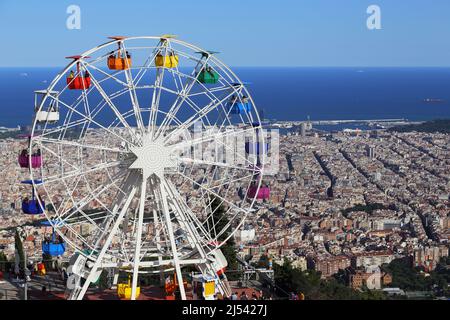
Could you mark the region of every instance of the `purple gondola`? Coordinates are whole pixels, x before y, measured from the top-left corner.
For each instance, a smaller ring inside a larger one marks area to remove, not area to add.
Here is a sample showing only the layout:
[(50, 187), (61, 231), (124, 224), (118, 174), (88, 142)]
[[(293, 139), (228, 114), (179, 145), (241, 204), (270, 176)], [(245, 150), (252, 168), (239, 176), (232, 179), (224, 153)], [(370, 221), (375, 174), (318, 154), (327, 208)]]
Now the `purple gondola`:
[(248, 197), (253, 198), (256, 196), (257, 199), (266, 200), (270, 198), (270, 189), (267, 185), (265, 186), (261, 186), (258, 191), (258, 189), (257, 186), (251, 186), (248, 191), (247, 193)]
[[(26, 151), (28, 150), (23, 150), (19, 156), (18, 161), (19, 164), (21, 168), (29, 168), (30, 162), (29, 156)], [(34, 169), (42, 167), (42, 156), (37, 154), (33, 154), (31, 157), (31, 167)]]

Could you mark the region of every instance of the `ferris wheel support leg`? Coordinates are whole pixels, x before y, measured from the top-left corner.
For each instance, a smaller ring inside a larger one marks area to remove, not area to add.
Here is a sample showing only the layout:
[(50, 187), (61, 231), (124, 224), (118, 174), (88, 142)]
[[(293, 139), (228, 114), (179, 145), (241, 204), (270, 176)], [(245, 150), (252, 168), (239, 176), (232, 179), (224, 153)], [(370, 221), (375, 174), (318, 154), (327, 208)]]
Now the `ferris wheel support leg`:
[(160, 271), (159, 276), (160, 274), (160, 285), (164, 285), (164, 271), (162, 265), (162, 260), (163, 260), (161, 252), (161, 245), (160, 240), (161, 242), (160, 235), (160, 230), (157, 228), (159, 223), (157, 212), (154, 208), (152, 211), (153, 215), (154, 225), (156, 237), (156, 244), (158, 255), (158, 263), (160, 266)]
[[(200, 255), (202, 259), (209, 260), (205, 251), (203, 247), (194, 239), (200, 239), (198, 232), (193, 226), (186, 222), (188, 218), (182, 208), (183, 205), (182, 200), (179, 196), (174, 187), (171, 183), (165, 182), (165, 186), (171, 197), (175, 201), (173, 203), (176, 215), (178, 215), (177, 219), (189, 236), (193, 245)], [(217, 279), (217, 275), (212, 262), (207, 262), (198, 266), (202, 274), (207, 274), (216, 278), (218, 284), (219, 290), (223, 295), (227, 296), (231, 296), (232, 292), (228, 282), (225, 275), (223, 280), (219, 278)]]
[(175, 267), (176, 272), (178, 281), (180, 293), (182, 300), (186, 300), (186, 294), (184, 288), (183, 279), (180, 266), (178, 259), (178, 253), (175, 241), (173, 228), (171, 219), (170, 218), (169, 210), (167, 200), (167, 195), (164, 187), (163, 186), (163, 180), (160, 183), (160, 189), (161, 201), (166, 222), (173, 256), (173, 260)]
[(113, 227), (106, 240), (104, 245), (93, 266), (90, 273), (83, 286), (81, 290), (77, 295), (76, 300), (82, 300), (91, 282), (95, 281), (94, 280), (95, 273), (100, 265), (106, 252), (110, 245), (121, 223), (136, 192), (137, 188), (133, 187)]
[(144, 209), (145, 205), (146, 195), (146, 189), (147, 181), (144, 177), (142, 180), (141, 191), (138, 221), (136, 233), (136, 242), (134, 258), (133, 264), (133, 270), (132, 289), (131, 300), (136, 300), (136, 292), (139, 274), (140, 255), (141, 251), (142, 230), (143, 226)]

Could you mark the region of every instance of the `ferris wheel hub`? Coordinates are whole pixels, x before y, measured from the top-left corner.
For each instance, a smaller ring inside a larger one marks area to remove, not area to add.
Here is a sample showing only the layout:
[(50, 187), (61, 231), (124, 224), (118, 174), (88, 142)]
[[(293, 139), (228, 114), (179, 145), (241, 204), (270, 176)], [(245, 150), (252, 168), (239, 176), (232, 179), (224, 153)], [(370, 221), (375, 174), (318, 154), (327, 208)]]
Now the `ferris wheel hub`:
[(148, 179), (153, 174), (162, 180), (165, 170), (167, 169), (176, 167), (177, 163), (172, 154), (170, 149), (160, 140), (162, 139), (152, 140), (150, 135), (148, 134), (143, 137), (142, 146), (134, 147), (136, 146), (130, 146), (130, 151), (134, 154), (136, 158), (129, 168), (130, 169), (136, 169), (141, 170), (144, 179)]

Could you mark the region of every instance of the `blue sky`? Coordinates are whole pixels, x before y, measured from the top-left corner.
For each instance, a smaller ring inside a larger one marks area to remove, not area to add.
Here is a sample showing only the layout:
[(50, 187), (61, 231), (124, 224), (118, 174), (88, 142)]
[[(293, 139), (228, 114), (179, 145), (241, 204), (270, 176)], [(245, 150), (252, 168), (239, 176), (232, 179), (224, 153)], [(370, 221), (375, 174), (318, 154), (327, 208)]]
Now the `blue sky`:
[[(444, 0), (264, 0), (229, 0), (225, 1), (201, 0), (147, 0), (141, 1), (65, 0), (0, 0), (0, 31), (2, 42), (0, 53), (0, 66), (61, 66), (66, 63), (65, 56), (79, 53), (106, 41), (107, 35), (158, 35), (166, 33), (178, 34), (179, 38), (207, 49), (221, 51), (220, 59), (230, 66), (450, 66), (450, 0)], [(368, 30), (366, 26), (367, 7), (372, 4), (380, 5), (382, 15), (382, 30)], [(67, 8), (71, 3), (81, 7), (81, 30), (70, 30), (66, 28)]]

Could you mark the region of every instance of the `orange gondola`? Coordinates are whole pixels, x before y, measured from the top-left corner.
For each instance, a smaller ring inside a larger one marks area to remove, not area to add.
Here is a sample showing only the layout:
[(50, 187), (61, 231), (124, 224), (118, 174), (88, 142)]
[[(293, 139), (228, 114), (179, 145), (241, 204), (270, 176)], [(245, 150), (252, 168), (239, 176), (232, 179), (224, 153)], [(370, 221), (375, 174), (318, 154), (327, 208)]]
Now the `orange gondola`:
[[(115, 56), (114, 51), (109, 54), (107, 61), (107, 65), (110, 70), (127, 70), (131, 68), (132, 64), (132, 62), (131, 55), (126, 51), (122, 48), (122, 42), (119, 41), (118, 44), (119, 47), (116, 55)], [(122, 40), (125, 38), (123, 37), (109, 37), (112, 39), (118, 40)]]

